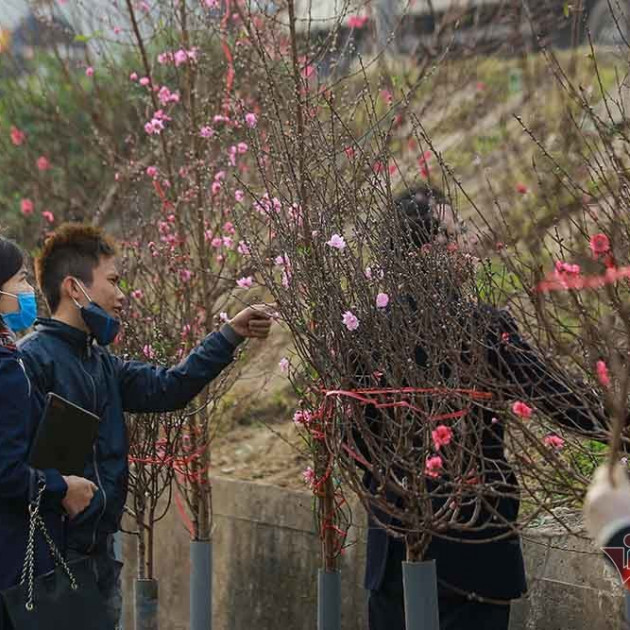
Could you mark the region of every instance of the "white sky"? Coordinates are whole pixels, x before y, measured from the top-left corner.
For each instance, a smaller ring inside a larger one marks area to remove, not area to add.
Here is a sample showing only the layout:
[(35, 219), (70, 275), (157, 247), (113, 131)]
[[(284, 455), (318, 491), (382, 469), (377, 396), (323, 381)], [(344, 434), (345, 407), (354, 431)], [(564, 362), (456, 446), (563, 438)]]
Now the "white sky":
[[(7, 28), (14, 28), (22, 17), (27, 13), (28, 6), (32, 3), (28, 0), (0, 0), (0, 26)], [(112, 4), (112, 0), (88, 0), (87, 5), (84, 0), (67, 0), (65, 4), (61, 5), (55, 1), (58, 10), (70, 19), (71, 24), (76, 21), (69, 16), (75, 17), (79, 14), (86, 14), (85, 6), (89, 6), (89, 11), (93, 16), (99, 13), (99, 9), (103, 9)]]

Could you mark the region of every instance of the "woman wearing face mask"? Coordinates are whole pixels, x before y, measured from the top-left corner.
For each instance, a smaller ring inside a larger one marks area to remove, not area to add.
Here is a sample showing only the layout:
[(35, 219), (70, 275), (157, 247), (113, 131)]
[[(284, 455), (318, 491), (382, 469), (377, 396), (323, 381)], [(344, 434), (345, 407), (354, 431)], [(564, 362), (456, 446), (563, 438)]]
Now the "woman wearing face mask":
[[(22, 365), (15, 344), (16, 335), (31, 326), (37, 314), (37, 309), (34, 291), (27, 278), (27, 271), (22, 250), (13, 242), (0, 236), (0, 560), (0, 592), (19, 583), (26, 552), (28, 524), (28, 500), (36, 494), (37, 486), (46, 483), (42, 499), (42, 516), (52, 538), (61, 547), (64, 515), (75, 516), (88, 506), (96, 488), (93, 483), (85, 479), (71, 476), (65, 477), (55, 470), (35, 471), (28, 464), (28, 452), (42, 411), (31, 397), (30, 384)], [(36, 538), (35, 575), (50, 571), (54, 566), (42, 536)], [(0, 599), (0, 629), (5, 630), (12, 627)]]

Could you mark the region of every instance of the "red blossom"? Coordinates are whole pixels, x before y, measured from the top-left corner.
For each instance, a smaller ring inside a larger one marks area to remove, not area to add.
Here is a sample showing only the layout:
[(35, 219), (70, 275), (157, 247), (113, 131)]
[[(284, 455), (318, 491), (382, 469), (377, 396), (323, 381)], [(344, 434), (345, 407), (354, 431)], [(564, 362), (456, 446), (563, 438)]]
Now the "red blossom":
[(598, 233), (591, 236), (589, 246), (593, 254), (596, 258), (610, 251), (610, 241), (607, 235), (602, 233)]
[(527, 419), (531, 418), (533, 412), (533, 408), (521, 401), (515, 401), (512, 406), (512, 410), (514, 414), (522, 418)]
[(10, 133), (11, 141), (14, 146), (21, 146), (26, 139), (26, 134), (14, 126), (11, 126)]

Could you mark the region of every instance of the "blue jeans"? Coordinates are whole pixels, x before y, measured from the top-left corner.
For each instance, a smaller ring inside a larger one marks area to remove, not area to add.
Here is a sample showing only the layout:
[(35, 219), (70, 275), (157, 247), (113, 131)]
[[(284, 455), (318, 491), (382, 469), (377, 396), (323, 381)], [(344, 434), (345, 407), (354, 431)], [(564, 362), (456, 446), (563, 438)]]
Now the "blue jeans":
[[(112, 630), (119, 630), (121, 622), (123, 601), (122, 596), (121, 570), (124, 564), (116, 559), (114, 551), (114, 536), (110, 534), (103, 543), (98, 545), (89, 556), (92, 562), (92, 566), (100, 592), (105, 602), (108, 617)], [(68, 560), (74, 560), (85, 556), (69, 548), (68, 553)]]

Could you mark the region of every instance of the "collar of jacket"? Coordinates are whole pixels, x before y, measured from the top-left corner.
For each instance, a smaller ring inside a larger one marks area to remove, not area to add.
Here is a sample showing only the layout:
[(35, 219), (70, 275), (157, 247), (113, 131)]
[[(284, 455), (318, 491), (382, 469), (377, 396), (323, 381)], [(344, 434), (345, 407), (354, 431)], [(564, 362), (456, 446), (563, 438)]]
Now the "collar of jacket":
[(48, 318), (38, 318), (35, 323), (34, 327), (36, 331), (48, 334), (64, 341), (81, 352), (90, 352), (92, 341), (92, 337), (85, 332), (58, 320)]
[(0, 323), (0, 347), (3, 347), (11, 351), (16, 351), (16, 337), (10, 330), (2, 328)]

